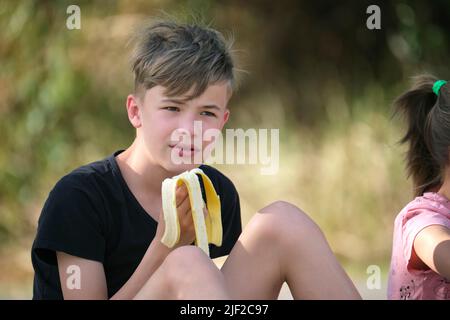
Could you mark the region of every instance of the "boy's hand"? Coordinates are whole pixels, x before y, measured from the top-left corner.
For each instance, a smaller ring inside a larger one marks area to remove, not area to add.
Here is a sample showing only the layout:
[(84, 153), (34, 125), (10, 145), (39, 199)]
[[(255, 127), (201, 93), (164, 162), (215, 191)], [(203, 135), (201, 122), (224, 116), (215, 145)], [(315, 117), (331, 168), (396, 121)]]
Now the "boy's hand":
[[(185, 245), (191, 245), (195, 240), (195, 230), (188, 193), (186, 186), (183, 184), (177, 187), (176, 193), (177, 205), (177, 210), (180, 227), (180, 237), (179, 241), (172, 249)], [(160, 213), (160, 214), (157, 232), (157, 237), (160, 242), (165, 229), (165, 226), (163, 212)], [(206, 218), (207, 212), (206, 206), (203, 211)]]

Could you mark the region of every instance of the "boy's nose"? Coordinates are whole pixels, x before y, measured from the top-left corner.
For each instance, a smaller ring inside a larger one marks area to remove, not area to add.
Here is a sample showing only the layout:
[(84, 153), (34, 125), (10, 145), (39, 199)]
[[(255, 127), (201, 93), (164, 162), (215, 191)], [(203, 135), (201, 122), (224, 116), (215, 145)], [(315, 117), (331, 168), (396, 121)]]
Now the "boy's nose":
[(186, 121), (179, 124), (179, 129), (185, 133), (190, 135), (192, 138), (194, 135), (194, 123), (193, 121), (191, 122)]
[(195, 146), (195, 148), (201, 148), (202, 132), (202, 122), (197, 120), (193, 117), (184, 117), (178, 121), (178, 127), (175, 131), (175, 136), (172, 136), (174, 140), (176, 140), (179, 144), (183, 140), (183, 144), (188, 143)]
[(194, 128), (199, 125), (199, 124), (198, 120), (197, 123), (195, 117), (191, 116), (187, 116), (180, 119), (179, 124), (179, 129), (180, 129), (187, 134), (188, 134), (193, 138), (196, 133), (197, 130)]

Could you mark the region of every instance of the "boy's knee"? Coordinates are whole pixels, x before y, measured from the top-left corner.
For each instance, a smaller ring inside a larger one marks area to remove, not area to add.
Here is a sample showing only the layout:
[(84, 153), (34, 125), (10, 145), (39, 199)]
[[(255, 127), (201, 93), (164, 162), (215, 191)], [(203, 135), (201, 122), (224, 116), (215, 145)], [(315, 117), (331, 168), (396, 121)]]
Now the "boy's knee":
[(302, 210), (296, 206), (288, 202), (284, 201), (277, 201), (272, 203), (258, 211), (258, 214), (263, 215), (265, 218), (277, 221), (280, 223), (284, 223), (291, 224), (291, 223), (303, 225), (315, 225), (314, 221)]
[(296, 206), (286, 201), (279, 200), (274, 202), (259, 210), (258, 213), (282, 213), (286, 212), (291, 213), (296, 213), (305, 214), (303, 211)]
[(166, 258), (163, 264), (167, 283), (175, 288), (184, 287), (194, 285), (197, 281), (200, 285), (204, 281), (212, 281), (217, 280), (221, 281), (222, 274), (211, 259), (199, 248), (195, 246), (182, 246), (172, 251)]
[(322, 236), (322, 232), (316, 223), (302, 210), (296, 206), (286, 201), (276, 201), (258, 211), (254, 218), (256, 221), (256, 226), (263, 234), (269, 238), (283, 239), (287, 237), (290, 241), (294, 236), (297, 240), (299, 237), (306, 238), (317, 236)]
[(175, 249), (171, 252), (169, 254), (164, 261), (164, 267), (170, 271), (169, 274), (172, 273), (176, 274), (176, 273), (188, 270), (192, 270), (200, 267), (200, 268), (209, 263), (210, 261), (209, 257), (198, 247), (190, 245), (188, 246), (182, 246)]

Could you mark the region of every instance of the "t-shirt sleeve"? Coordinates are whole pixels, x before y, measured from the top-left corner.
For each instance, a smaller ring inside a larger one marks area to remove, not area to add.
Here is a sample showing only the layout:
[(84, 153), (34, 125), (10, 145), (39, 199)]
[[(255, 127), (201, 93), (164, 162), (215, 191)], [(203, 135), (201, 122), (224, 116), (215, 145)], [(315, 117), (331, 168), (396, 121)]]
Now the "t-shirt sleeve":
[(228, 194), (221, 203), (222, 211), (226, 214), (222, 214), (223, 237), (223, 241), (222, 245), (219, 250), (215, 250), (211, 251), (211, 257), (215, 258), (229, 254), (237, 241), (242, 231), (241, 217), (239, 196), (233, 184), (231, 182), (227, 189)]
[(221, 211), (223, 234), (222, 246), (218, 247), (210, 243), (210, 258), (216, 258), (229, 254), (237, 241), (242, 231), (241, 213), (239, 195), (232, 181), (217, 170), (208, 166), (201, 167), (211, 180), (220, 198), (221, 204)]
[(426, 210), (414, 210), (406, 214), (403, 223), (403, 231), (402, 233), (403, 237), (402, 241), (403, 241), (404, 258), (408, 265), (408, 269), (410, 268), (409, 264), (411, 257), (415, 238), (420, 231), (427, 227), (431, 225), (441, 225), (450, 228), (450, 221), (445, 217), (441, 214), (432, 211)]
[(51, 264), (56, 264), (56, 251), (64, 252), (71, 255), (104, 263), (105, 241), (103, 223), (100, 215), (101, 209), (101, 201), (96, 194), (95, 189), (81, 179), (84, 178), (70, 175), (61, 179), (50, 193), (39, 218), (37, 234), (33, 246), (34, 253), (41, 259)]

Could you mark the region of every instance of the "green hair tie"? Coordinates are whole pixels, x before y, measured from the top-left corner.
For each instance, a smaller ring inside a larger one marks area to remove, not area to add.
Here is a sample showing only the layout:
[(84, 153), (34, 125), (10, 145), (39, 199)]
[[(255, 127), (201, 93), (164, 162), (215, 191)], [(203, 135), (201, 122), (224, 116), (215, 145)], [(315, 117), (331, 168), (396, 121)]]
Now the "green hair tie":
[(439, 91), (442, 86), (448, 82), (444, 80), (439, 80), (435, 82), (432, 88), (433, 92), (438, 96), (439, 95)]

